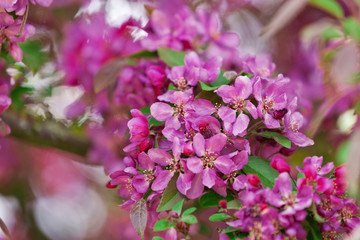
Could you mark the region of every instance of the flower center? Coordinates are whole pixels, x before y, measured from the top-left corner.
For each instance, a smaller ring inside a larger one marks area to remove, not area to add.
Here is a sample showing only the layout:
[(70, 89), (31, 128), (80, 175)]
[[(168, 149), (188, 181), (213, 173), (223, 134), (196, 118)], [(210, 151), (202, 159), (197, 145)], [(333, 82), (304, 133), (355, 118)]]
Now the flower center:
[(232, 101), (231, 103), (234, 109), (240, 110), (240, 111), (245, 107), (246, 103), (247, 102), (240, 98), (237, 99)]
[(174, 81), (177, 88), (178, 89), (182, 91), (184, 91), (188, 89), (190, 87), (187, 84), (187, 82), (185, 78), (184, 77), (180, 77), (180, 79), (175, 79), (175, 81)]
[(272, 110), (275, 105), (275, 104), (274, 100), (270, 97), (265, 97), (267, 98), (263, 99), (263, 109), (267, 111), (270, 110)]
[(300, 128), (299, 124), (293, 121), (292, 121), (290, 125), (290, 130), (291, 130), (296, 133), (299, 131), (299, 126)]
[(210, 169), (214, 168), (214, 164), (213, 160), (214, 161), (217, 159), (218, 155), (217, 153), (205, 151), (205, 152), (202, 158), (203, 163), (203, 167), (204, 169), (207, 168), (212, 168)]

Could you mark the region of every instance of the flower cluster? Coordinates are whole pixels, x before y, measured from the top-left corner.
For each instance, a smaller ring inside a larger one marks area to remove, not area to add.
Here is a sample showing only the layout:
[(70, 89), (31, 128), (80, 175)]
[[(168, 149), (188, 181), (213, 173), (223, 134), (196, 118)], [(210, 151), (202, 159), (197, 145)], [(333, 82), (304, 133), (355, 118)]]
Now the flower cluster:
[[(356, 202), (343, 196), (345, 185), (343, 168), (339, 167), (336, 171), (334, 177), (324, 177), (334, 168), (331, 162), (321, 168), (322, 158), (314, 157), (305, 159), (303, 168), (297, 168), (304, 177), (299, 178), (296, 185), (291, 182), (290, 167), (284, 158), (294, 153), (294, 146), (303, 147), (312, 145), (313, 141), (300, 132), (304, 121), (303, 116), (297, 109), (297, 98), (286, 92), (290, 80), (282, 75), (272, 77), (262, 74), (241, 72), (233, 74), (220, 72), (221, 58), (211, 58), (204, 62), (196, 52), (191, 52), (184, 57), (184, 66), (175, 66), (168, 70), (163, 66), (152, 66), (156, 77), (161, 76), (161, 82), (170, 81), (169, 90), (157, 96), (158, 101), (152, 104), (150, 108), (134, 109), (131, 112), (133, 118), (128, 122), (131, 143), (123, 149), (127, 154), (123, 161), (123, 167), (110, 175), (111, 179), (107, 187), (114, 188), (119, 185), (119, 195), (126, 200), (122, 206), (129, 206), (144, 198), (149, 204), (162, 198), (167, 188), (176, 188), (179, 193), (189, 199), (197, 199), (211, 190), (224, 197), (236, 194), (242, 206), (227, 224), (240, 232), (248, 234), (249, 239), (281, 239), (287, 238), (305, 239), (307, 235), (304, 224), (312, 206), (316, 208), (316, 215), (324, 219), (321, 226), (322, 234), (327, 236), (350, 232), (358, 222)], [(273, 187), (263, 185), (258, 175), (252, 173), (247, 166), (256, 166), (255, 156), (262, 157), (265, 152), (271, 152), (271, 163), (263, 159), (262, 163), (276, 170), (279, 174)], [(167, 77), (160, 73), (168, 72)]]
[[(263, 186), (258, 176), (254, 175), (248, 175), (244, 190), (239, 192), (238, 197), (242, 205), (238, 210), (232, 213), (226, 205), (220, 203), (220, 211), (230, 215), (225, 219), (227, 225), (235, 229), (233, 232), (246, 233), (248, 239), (306, 239), (310, 228), (314, 228), (321, 224), (321, 232), (323, 239), (339, 239), (339, 237), (349, 233), (360, 223), (360, 219), (357, 215), (358, 211), (358, 206), (355, 200), (345, 197), (344, 193), (346, 189), (344, 175), (344, 167), (340, 165), (330, 177), (331, 178), (323, 177), (331, 172), (333, 168), (333, 164), (329, 163), (322, 167), (322, 158), (317, 156), (304, 158), (304, 169), (298, 167), (300, 174), (296, 185), (292, 181), (288, 172), (283, 172), (276, 178), (274, 188), (272, 189)], [(315, 226), (304, 225), (304, 221), (308, 218), (314, 217)]]
[[(35, 32), (35, 27), (29, 24), (25, 24), (27, 12), (29, 1), (16, 1), (0, 1), (0, 8), (7, 11), (0, 11), (0, 52), (2, 46), (6, 44), (6, 48), (8, 48), (11, 55), (16, 61), (20, 62), (23, 57), (21, 48), (16, 43), (25, 41), (28, 37), (32, 36)], [(49, 6), (52, 2), (52, 0), (32, 0), (31, 2), (34, 4), (38, 4), (44, 6)], [(14, 17), (6, 12), (13, 12), (15, 17)]]

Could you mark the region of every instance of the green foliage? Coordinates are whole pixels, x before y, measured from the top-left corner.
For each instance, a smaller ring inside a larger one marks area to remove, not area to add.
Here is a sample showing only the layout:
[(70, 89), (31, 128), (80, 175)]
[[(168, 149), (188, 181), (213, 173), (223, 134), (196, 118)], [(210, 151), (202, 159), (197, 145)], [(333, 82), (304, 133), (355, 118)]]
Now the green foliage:
[(271, 188), (273, 187), (275, 183), (275, 178), (279, 176), (278, 175), (277, 171), (273, 169), (270, 165), (270, 162), (266, 160), (256, 156), (249, 156), (249, 160), (247, 166), (246, 164), (242, 170), (247, 174), (256, 174), (260, 179), (265, 187), (269, 187)]
[(169, 220), (165, 219), (160, 219), (162, 220), (157, 221), (154, 226), (154, 231), (161, 231), (169, 229), (176, 226), (176, 223), (174, 222), (170, 222)]
[(197, 218), (193, 215), (186, 215), (188, 216), (183, 216), (180, 221), (190, 224), (196, 224), (197, 222)]
[(230, 201), (234, 199), (234, 197), (230, 194), (228, 192), (227, 197), (224, 197), (220, 195), (213, 191), (211, 191), (203, 195), (202, 196), (200, 199), (200, 203), (201, 207), (206, 208), (204, 207), (218, 206), (219, 202), (219, 201), (224, 199), (228, 201)]
[(359, 42), (360, 42), (360, 26), (359, 22), (355, 21), (357, 20), (352, 17), (348, 17), (350, 18), (346, 18), (343, 22), (343, 27), (345, 34), (353, 38)]
[(41, 66), (47, 61), (47, 57), (45, 52), (42, 49), (43, 47), (40, 42), (32, 41), (25, 41), (27, 42), (19, 43), (19, 45), (23, 52), (23, 58), (22, 62), (26, 65), (30, 67), (32, 69), (33, 73), (36, 73)]
[(133, 204), (133, 205), (130, 212), (130, 219), (132, 224), (134, 228), (138, 234), (143, 240), (144, 237), (144, 233), (147, 223), (148, 214), (147, 209), (146, 201), (145, 200), (141, 198)]
[(173, 208), (176, 204), (184, 198), (183, 195), (178, 192), (176, 185), (176, 181), (178, 177), (178, 174), (175, 174), (172, 178), (168, 184), (168, 185), (164, 191), (161, 201), (157, 209), (157, 213), (158, 212), (169, 210)]
[(202, 90), (207, 91), (212, 91), (218, 88), (223, 85), (226, 85), (230, 83), (231, 82), (224, 77), (223, 76), (224, 72), (222, 69), (218, 77), (214, 82), (210, 83), (208, 83), (200, 82), (200, 87), (201, 85)]
[(184, 199), (183, 199), (175, 205), (172, 209), (172, 211), (177, 212), (177, 213), (179, 216), (182, 210), (182, 208), (184, 201)]
[(184, 217), (191, 214), (191, 213), (195, 212), (197, 208), (195, 207), (191, 207), (193, 208), (190, 208), (184, 211), (182, 215)]
[(341, 35), (339, 31), (333, 27), (329, 27), (325, 29), (322, 33), (322, 37), (326, 40), (328, 40), (341, 37)]
[(238, 209), (243, 205), (241, 201), (242, 200), (236, 199), (234, 200), (233, 200), (227, 203), (227, 208), (230, 209)]
[(230, 216), (224, 213), (216, 213), (212, 215), (209, 218), (209, 220), (213, 222), (222, 221), (230, 218)]
[(19, 85), (18, 85), (11, 91), (10, 95), (12, 102), (12, 107), (14, 107), (18, 110), (22, 109), (24, 105), (23, 99), (22, 98), (24, 94), (29, 94), (33, 92), (33, 88), (23, 86)]
[(157, 57), (157, 52), (152, 52), (145, 50), (141, 51), (140, 51), (133, 54), (128, 57), (130, 58), (153, 58)]
[[(155, 126), (159, 126), (164, 125), (165, 122), (163, 121), (159, 121), (152, 117), (151, 117), (148, 123), (149, 123), (150, 127), (151, 125)], [(147, 106), (140, 109), (140, 110), (144, 115), (147, 114), (151, 114), (150, 110), (150, 106)]]
[(275, 140), (278, 143), (283, 146), (287, 148), (291, 148), (291, 141), (286, 137), (277, 132), (253, 132), (254, 134), (267, 138), (271, 138)]
[(304, 221), (304, 225), (305, 231), (306, 229), (308, 233), (307, 240), (321, 240), (322, 238), (322, 237), (319, 226), (314, 220), (311, 216), (308, 215), (305, 222)]
[(340, 5), (334, 0), (309, 0), (309, 4), (322, 10), (338, 18), (343, 18), (344, 14), (342, 9)]
[(158, 55), (162, 61), (163, 60), (168, 66), (172, 67), (177, 66), (181, 66), (185, 65), (184, 60), (186, 53), (184, 52), (176, 51), (169, 48), (164, 47), (160, 47), (159, 49), (158, 47)]
[(222, 230), (222, 233), (228, 233), (240, 231), (242, 230), (239, 228), (235, 228), (228, 226), (230, 227), (225, 228), (227, 229)]
[(158, 236), (155, 236), (151, 239), (154, 240), (164, 240), (164, 239)]

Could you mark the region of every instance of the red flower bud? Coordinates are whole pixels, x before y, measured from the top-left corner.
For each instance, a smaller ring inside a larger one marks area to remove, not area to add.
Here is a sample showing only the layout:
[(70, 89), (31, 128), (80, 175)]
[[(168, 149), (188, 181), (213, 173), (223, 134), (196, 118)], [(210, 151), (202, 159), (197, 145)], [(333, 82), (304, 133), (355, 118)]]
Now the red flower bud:
[(224, 209), (228, 208), (227, 207), (227, 201), (225, 200), (220, 200), (219, 202), (219, 206)]
[(287, 172), (289, 173), (290, 171), (290, 167), (284, 158), (283, 158), (279, 156), (276, 156), (272, 159), (271, 163), (271, 167), (278, 171), (278, 173)]
[(116, 188), (118, 186), (116, 185), (112, 185), (110, 180), (108, 183), (107, 181), (106, 187), (110, 189)]
[(261, 185), (261, 181), (257, 175), (253, 174), (249, 174), (247, 175), (248, 181), (253, 187), (260, 187)]

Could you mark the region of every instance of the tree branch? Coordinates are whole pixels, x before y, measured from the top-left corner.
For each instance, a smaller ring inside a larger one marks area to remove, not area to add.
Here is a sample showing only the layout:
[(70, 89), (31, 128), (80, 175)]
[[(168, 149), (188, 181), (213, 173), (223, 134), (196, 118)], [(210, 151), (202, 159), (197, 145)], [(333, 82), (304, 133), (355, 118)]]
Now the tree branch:
[(85, 136), (70, 129), (66, 127), (60, 123), (53, 121), (46, 120), (46, 121), (37, 120), (28, 116), (26, 118), (22, 118), (12, 113), (8, 112), (4, 112), (1, 116), (4, 122), (8, 124), (11, 129), (11, 136), (20, 140), (28, 143), (34, 145), (56, 148), (62, 150), (82, 156), (86, 156), (87, 151), (91, 147), (91, 143), (89, 139)]

